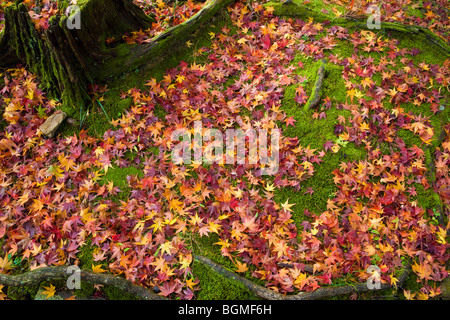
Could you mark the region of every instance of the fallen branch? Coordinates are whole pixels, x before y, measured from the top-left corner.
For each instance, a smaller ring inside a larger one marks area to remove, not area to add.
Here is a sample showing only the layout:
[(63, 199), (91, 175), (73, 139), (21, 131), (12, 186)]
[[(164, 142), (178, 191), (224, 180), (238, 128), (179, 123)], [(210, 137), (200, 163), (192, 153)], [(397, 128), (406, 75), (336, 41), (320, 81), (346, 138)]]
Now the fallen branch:
[[(74, 273), (69, 271), (67, 266), (53, 266), (49, 267), (43, 267), (18, 275), (12, 275), (0, 274), (0, 284), (1, 284), (11, 287), (18, 287), (39, 285), (41, 283), (45, 281), (66, 281)], [(150, 290), (138, 285), (134, 284), (122, 277), (108, 274), (95, 273), (81, 269), (80, 274), (81, 281), (94, 285), (99, 284), (110, 286), (128, 293), (142, 300), (165, 300), (164, 297), (155, 293)]]
[[(216, 263), (210, 259), (199, 255), (194, 255), (194, 259), (206, 265), (216, 272), (228, 279), (239, 282), (249, 291), (257, 297), (268, 300), (313, 300), (326, 298), (355, 293), (374, 292), (388, 289), (392, 287), (390, 284), (381, 284), (379, 289), (371, 289), (364, 283), (352, 285), (346, 285), (335, 287), (324, 287), (311, 292), (304, 292), (293, 295), (284, 295), (256, 284), (249, 280), (235, 273)], [(400, 286), (407, 278), (411, 269), (409, 263), (398, 278), (396, 286)]]
[(315, 84), (314, 85), (311, 95), (304, 107), (305, 112), (306, 111), (315, 108), (319, 103), (322, 96), (322, 92), (323, 82), (326, 75), (326, 68), (325, 70), (326, 61), (322, 59), (322, 63), (318, 70)]

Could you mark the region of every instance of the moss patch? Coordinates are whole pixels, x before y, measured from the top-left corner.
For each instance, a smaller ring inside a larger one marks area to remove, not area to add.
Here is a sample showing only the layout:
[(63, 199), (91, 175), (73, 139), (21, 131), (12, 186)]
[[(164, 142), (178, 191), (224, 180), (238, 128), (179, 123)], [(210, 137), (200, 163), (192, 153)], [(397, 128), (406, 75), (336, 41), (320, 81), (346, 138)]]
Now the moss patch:
[(212, 271), (211, 269), (199, 262), (195, 261), (194, 260), (192, 269), (193, 273), (200, 281), (200, 290), (197, 295), (197, 300), (243, 300), (256, 299), (242, 284), (228, 279)]
[(115, 197), (119, 200), (127, 200), (131, 192), (130, 187), (129, 189), (127, 177), (130, 176), (136, 176), (142, 178), (144, 175), (143, 171), (135, 167), (120, 168), (114, 165), (113, 168), (108, 169), (107, 173), (103, 177), (103, 178), (99, 183), (104, 184), (111, 182), (116, 186), (122, 191)]

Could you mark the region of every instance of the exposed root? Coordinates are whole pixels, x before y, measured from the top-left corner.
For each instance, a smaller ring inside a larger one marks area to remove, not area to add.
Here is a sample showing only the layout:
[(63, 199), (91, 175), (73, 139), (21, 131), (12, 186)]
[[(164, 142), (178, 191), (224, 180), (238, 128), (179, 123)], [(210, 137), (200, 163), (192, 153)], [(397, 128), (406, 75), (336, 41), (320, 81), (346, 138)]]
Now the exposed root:
[(156, 37), (149, 43), (131, 46), (124, 52), (125, 43), (112, 48), (106, 48), (105, 43), (108, 38), (121, 38), (126, 32), (149, 29), (152, 24), (152, 18), (147, 16), (142, 10), (130, 0), (89, 0), (80, 5), (81, 24), (80, 29), (68, 29), (67, 24), (68, 19), (65, 15), (55, 16), (50, 19), (48, 30), (38, 31), (31, 19), (25, 4), (21, 3), (11, 5), (5, 8), (5, 29), (0, 35), (0, 67), (5, 68), (18, 63), (26, 64), (31, 72), (39, 76), (49, 93), (61, 99), (69, 116), (74, 116), (79, 107), (90, 100), (86, 92), (87, 84), (92, 81), (99, 82), (125, 74), (143, 66), (155, 66), (198, 29), (202, 25), (208, 21), (221, 9), (235, 0), (212, 0), (205, 4), (204, 8), (190, 19)]
[[(0, 284), (12, 287), (34, 286), (46, 281), (66, 281), (74, 273), (69, 271), (67, 266), (53, 266), (40, 268), (18, 275), (12, 275), (0, 274)], [(100, 284), (113, 287), (128, 293), (142, 300), (167, 300), (162, 296), (157, 294), (141, 286), (136, 285), (122, 277), (116, 276), (109, 274), (95, 273), (81, 269), (80, 273), (81, 281), (91, 284)]]
[[(195, 260), (199, 261), (209, 267), (214, 271), (231, 280), (240, 282), (244, 287), (257, 297), (268, 300), (313, 300), (351, 294), (354, 293), (359, 293), (379, 291), (388, 289), (392, 287), (390, 284), (380, 284), (380, 288), (371, 289), (364, 283), (352, 285), (345, 285), (337, 287), (324, 287), (311, 292), (304, 292), (293, 295), (284, 295), (271, 290), (256, 284), (249, 280), (226, 269), (226, 268), (203, 256), (198, 255), (194, 255)], [(401, 285), (407, 278), (411, 270), (409, 263), (398, 278), (397, 287)]]

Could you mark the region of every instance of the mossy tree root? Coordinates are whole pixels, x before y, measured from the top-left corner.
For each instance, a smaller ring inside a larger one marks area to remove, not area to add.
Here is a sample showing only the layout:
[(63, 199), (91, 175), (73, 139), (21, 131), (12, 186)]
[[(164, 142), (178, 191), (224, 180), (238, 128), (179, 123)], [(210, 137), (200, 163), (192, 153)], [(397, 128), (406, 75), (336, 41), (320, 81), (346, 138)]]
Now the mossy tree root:
[[(130, 45), (120, 42), (124, 34), (133, 31), (150, 29), (154, 19), (148, 16), (130, 0), (87, 0), (80, 4), (80, 29), (68, 28), (67, 22), (69, 18), (64, 15), (54, 16), (49, 20), (49, 27), (44, 31), (37, 30), (29, 14), (26, 5), (22, 3), (14, 4), (5, 9), (5, 29), (0, 35), (0, 67), (5, 68), (20, 62), (28, 67), (31, 71), (39, 76), (47, 91), (53, 96), (61, 98), (66, 112), (69, 116), (75, 116), (82, 105), (91, 101), (86, 92), (87, 84), (91, 82), (101, 82), (131, 71), (144, 65), (155, 65), (164, 59), (165, 53), (169, 52), (201, 25), (205, 23), (222, 8), (235, 0), (211, 0), (199, 12), (186, 22), (166, 31), (147, 44), (137, 45)], [(106, 40), (111, 38), (120, 39), (119, 44), (114, 47), (108, 46)]]
[[(426, 152), (429, 152), (430, 156), (430, 162), (428, 163), (430, 180), (431, 180), (431, 186), (436, 189), (436, 169), (435, 162), (437, 158), (436, 154), (439, 149), (432, 145), (429, 145)], [(447, 228), (445, 218), (450, 212), (445, 212), (444, 200), (443, 202), (440, 194), (436, 192), (436, 196), (438, 200), (438, 204), (436, 209), (439, 213), (438, 219), (439, 223), (443, 229)], [(441, 128), (441, 131), (438, 138), (437, 142), (437, 146), (440, 146), (445, 141), (449, 134), (445, 128)], [(447, 234), (450, 237), (450, 229), (447, 229)], [(435, 149), (433, 152), (433, 146)]]
[(64, 15), (50, 17), (48, 29), (38, 30), (35, 26), (24, 3), (14, 4), (5, 8), (5, 27), (0, 40), (0, 67), (6, 67), (19, 62), (27, 66), (31, 71), (39, 76), (47, 91), (52, 95), (61, 99), (70, 113), (71, 108), (75, 112), (89, 97), (86, 92), (87, 84), (93, 77), (91, 65), (102, 61), (106, 57), (113, 55), (112, 50), (105, 49), (104, 40), (111, 34), (122, 34), (135, 28), (142, 28), (151, 26), (151, 21), (140, 8), (132, 4), (130, 0), (109, 1), (105, 0), (90, 0), (81, 5), (80, 12), (81, 29), (69, 29), (67, 22), (68, 18)]
[[(194, 259), (206, 265), (214, 271), (228, 279), (239, 282), (253, 294), (260, 298), (268, 300), (314, 300), (352, 294), (354, 293), (375, 292), (392, 288), (391, 284), (380, 284), (380, 288), (371, 289), (364, 283), (334, 287), (326, 287), (318, 289), (312, 292), (304, 292), (293, 295), (283, 295), (256, 284), (249, 280), (228, 270), (226, 268), (203, 256), (198, 255), (194, 255)], [(398, 279), (396, 286), (399, 286), (406, 281), (411, 270), (410, 263), (403, 270)]]
[[(430, 44), (437, 46), (448, 55), (450, 55), (450, 46), (448, 42), (444, 40), (427, 28), (413, 25), (409, 25), (393, 22), (381, 22), (381, 30), (393, 31), (410, 34), (417, 36), (422, 37), (430, 42)], [(274, 7), (274, 14), (278, 16), (293, 17), (300, 18), (305, 20), (311, 17), (318, 22), (322, 22), (330, 19), (330, 15), (325, 14), (303, 6), (300, 6), (294, 3), (289, 3), (288, 5), (284, 5), (281, 3), (270, 2), (265, 5)], [(332, 19), (333, 23), (347, 28), (354, 27), (364, 29), (368, 29), (367, 24), (361, 22), (368, 19), (369, 15), (365, 14), (357, 15), (358, 16), (353, 15), (345, 17), (335, 18)]]
[(319, 68), (317, 72), (317, 75), (315, 83), (310, 97), (304, 107), (305, 111), (316, 108), (319, 103), (322, 96), (322, 93), (323, 83), (326, 76), (326, 71), (325, 67), (326, 65), (326, 61), (322, 59), (322, 63)]
[[(12, 275), (0, 274), (0, 284), (10, 287), (29, 287), (38, 285), (43, 282), (48, 281), (66, 281), (74, 273), (69, 270), (67, 266), (51, 266), (49, 267), (43, 267), (18, 275)], [(110, 274), (96, 273), (84, 270), (80, 270), (80, 277), (81, 281), (92, 285), (100, 284), (106, 286), (113, 287), (129, 294), (141, 300), (167, 300), (162, 296), (157, 294), (141, 286), (136, 285), (122, 277), (116, 276)]]
[(224, 8), (236, 0), (208, 0), (205, 4), (202, 9), (188, 20), (167, 30), (154, 38), (150, 42), (136, 46), (132, 46), (129, 50), (125, 50), (125, 54), (118, 54), (116, 58), (105, 60), (103, 65), (99, 66), (95, 73), (100, 81), (106, 80), (110, 77), (114, 77), (132, 70), (142, 67), (147, 70), (157, 65), (162, 62), (164, 58), (173, 54), (173, 52), (184, 46), (189, 37), (193, 35), (198, 30), (215, 16)]
[[(409, 25), (404, 25), (399, 23), (389, 22), (381, 22), (381, 30), (393, 31), (398, 32), (410, 34), (417, 36), (422, 36), (432, 44), (439, 47), (442, 50), (448, 55), (450, 55), (450, 48), (449, 44), (427, 28), (419, 26)], [(359, 27), (367, 29), (367, 25), (359, 22), (357, 25)]]

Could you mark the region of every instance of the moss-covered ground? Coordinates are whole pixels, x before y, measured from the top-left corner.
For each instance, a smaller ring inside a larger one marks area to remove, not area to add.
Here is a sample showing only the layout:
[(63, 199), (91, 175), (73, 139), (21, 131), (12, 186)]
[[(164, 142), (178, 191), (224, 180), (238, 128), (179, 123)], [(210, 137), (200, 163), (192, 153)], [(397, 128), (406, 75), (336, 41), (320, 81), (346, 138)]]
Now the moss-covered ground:
[[(79, 121), (93, 135), (99, 137), (112, 126), (106, 119), (116, 119), (131, 106), (131, 98), (121, 98), (131, 88), (145, 89), (145, 79), (155, 78), (160, 81), (167, 70), (176, 66), (182, 61), (190, 63), (203, 61), (205, 57), (198, 53), (199, 49), (210, 44), (210, 32), (217, 32), (229, 20), (225, 11), (209, 25), (199, 30), (191, 39), (191, 44), (181, 43), (179, 48), (165, 58), (164, 62), (149, 70), (135, 70), (107, 83), (107, 90), (98, 96), (101, 100), (95, 99), (89, 107), (81, 108)], [(298, 227), (306, 219), (305, 210), (315, 213), (323, 212), (326, 208), (327, 200), (333, 197), (337, 190), (333, 182), (333, 172), (342, 161), (356, 161), (366, 158), (365, 147), (349, 141), (334, 153), (327, 153), (320, 165), (315, 165), (314, 175), (303, 183), (300, 191), (288, 188), (276, 192), (275, 199), (279, 204), (288, 200), (293, 204), (293, 218)], [(324, 144), (330, 140), (336, 142), (337, 136), (334, 132), (339, 116), (350, 116), (349, 111), (336, 108), (326, 109), (323, 99), (317, 110), (304, 110), (295, 101), (295, 91), (298, 84), (292, 84), (285, 89), (281, 107), (289, 117), (296, 119), (295, 126), (282, 125), (285, 135), (298, 138), (301, 145), (308, 146), (312, 149), (322, 149)], [(193, 277), (200, 279), (200, 290), (197, 294), (197, 299), (255, 299), (253, 295), (240, 284), (224, 278), (197, 261), (193, 261)], [(330, 12), (333, 7), (324, 5), (322, 1), (313, 0), (304, 5), (301, 0), (294, 0), (294, 5), (284, 6), (278, 2), (270, 2), (265, 5), (274, 7), (276, 15), (290, 17), (296, 17), (307, 20), (311, 17), (316, 21), (330, 20), (332, 24), (339, 23), (351, 29), (359, 27), (348, 21), (325, 14), (320, 10), (325, 9)], [(399, 48), (417, 48), (423, 52), (412, 58), (417, 63), (424, 61), (433, 64), (442, 64), (448, 56), (442, 53), (441, 49), (424, 41), (419, 37), (398, 31), (378, 30), (379, 35), (394, 37), (400, 39)], [(348, 97), (342, 75), (343, 67), (330, 63), (326, 63), (326, 76), (323, 86), (323, 98), (328, 97), (337, 103), (344, 103)], [(220, 252), (220, 246), (213, 244), (219, 241), (215, 234), (208, 237), (189, 235), (189, 242), (194, 253), (203, 255), (231, 270), (236, 269), (228, 258), (223, 257)], [(102, 178), (102, 183), (112, 182), (123, 191), (114, 200), (125, 200), (130, 192), (127, 181), (127, 176), (142, 176), (142, 170), (139, 166), (123, 168), (112, 166)], [(303, 67), (296, 72), (307, 79), (303, 85), (309, 97), (314, 88), (317, 71), (321, 63), (301, 54), (296, 54), (293, 64), (303, 63)], [(417, 202), (424, 208), (435, 208), (440, 198), (430, 189), (425, 190), (421, 184), (415, 184)], [(424, 115), (431, 117), (430, 121), (435, 128), (440, 128), (450, 120), (450, 107), (436, 116), (424, 110)], [(93, 252), (86, 243), (78, 255), (84, 268), (91, 269)], [(354, 50), (349, 42), (340, 41), (333, 50), (333, 54), (341, 56), (350, 56)], [(406, 130), (400, 130), (399, 135), (405, 142), (407, 146), (422, 145), (420, 138)], [(11, 298), (23, 298), (35, 293), (38, 288), (8, 292)], [(107, 296), (114, 299), (131, 298), (125, 294), (107, 288)], [(65, 126), (61, 135), (71, 135), (79, 130), (79, 126)], [(379, 293), (379, 298), (396, 298), (394, 290)], [(312, 119), (312, 113), (326, 111), (326, 117), (321, 119)], [(412, 276), (403, 287), (413, 287), (417, 284)], [(93, 293), (94, 287), (83, 287), (83, 292), (88, 295)], [(162, 119), (166, 115), (162, 108), (155, 113)], [(374, 298), (374, 295), (364, 295), (360, 298)], [(249, 270), (245, 276), (251, 279)], [(310, 195), (304, 192), (312, 189)], [(414, 113), (414, 106), (409, 107)]]

